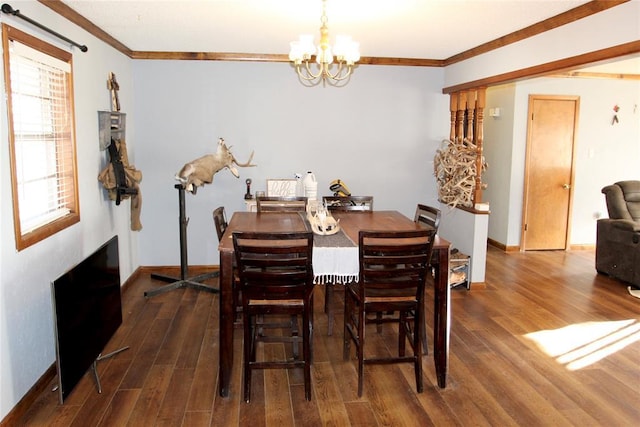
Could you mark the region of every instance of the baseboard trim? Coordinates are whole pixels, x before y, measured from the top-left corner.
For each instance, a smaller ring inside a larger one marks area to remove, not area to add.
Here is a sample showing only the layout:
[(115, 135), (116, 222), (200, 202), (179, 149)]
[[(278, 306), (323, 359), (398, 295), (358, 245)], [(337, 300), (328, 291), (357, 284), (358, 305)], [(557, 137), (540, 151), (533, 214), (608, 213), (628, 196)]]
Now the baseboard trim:
[(137, 280), (142, 273), (142, 268), (140, 267), (139, 266), (121, 286), (122, 293), (126, 292), (129, 286)]
[(470, 290), (482, 290), (487, 288), (486, 282), (471, 282), (470, 285)]
[(595, 250), (596, 247), (595, 244), (574, 244), (570, 245), (569, 250), (582, 251), (586, 251)]
[(487, 240), (488, 244), (492, 246), (502, 250), (505, 252), (516, 252), (520, 251), (520, 247), (519, 245), (515, 246), (508, 246), (502, 243), (489, 238)]
[[(173, 265), (175, 266), (142, 266), (138, 268), (137, 272), (140, 274), (148, 274), (162, 272), (169, 274), (173, 274), (174, 273), (179, 275), (181, 267)], [(190, 275), (197, 275), (205, 273), (219, 271), (221, 267), (218, 265), (189, 265), (188, 268)]]
[(55, 361), (38, 380), (5, 417), (0, 423), (0, 427), (6, 427), (19, 425), (19, 420), (23, 418), (26, 413), (39, 397), (41, 395), (46, 391), (57, 374)]

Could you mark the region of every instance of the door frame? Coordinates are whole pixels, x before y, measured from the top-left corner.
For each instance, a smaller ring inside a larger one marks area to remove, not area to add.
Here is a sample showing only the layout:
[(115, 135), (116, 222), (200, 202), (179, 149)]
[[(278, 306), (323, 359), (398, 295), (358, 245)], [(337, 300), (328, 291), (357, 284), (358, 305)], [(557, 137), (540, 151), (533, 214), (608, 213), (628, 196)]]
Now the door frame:
[(574, 195), (574, 187), (575, 177), (577, 134), (578, 130), (580, 106), (580, 96), (576, 95), (549, 95), (529, 94), (528, 99), (526, 148), (524, 175), (524, 185), (522, 211), (521, 226), (520, 251), (525, 253), (526, 241), (525, 227), (527, 223), (527, 217), (529, 198), (530, 167), (532, 128), (532, 124), (533, 104), (535, 100), (551, 100), (574, 101), (575, 106), (572, 144), (571, 151), (570, 182), (567, 218), (564, 249), (565, 251), (569, 249), (570, 245), (572, 218), (572, 211)]

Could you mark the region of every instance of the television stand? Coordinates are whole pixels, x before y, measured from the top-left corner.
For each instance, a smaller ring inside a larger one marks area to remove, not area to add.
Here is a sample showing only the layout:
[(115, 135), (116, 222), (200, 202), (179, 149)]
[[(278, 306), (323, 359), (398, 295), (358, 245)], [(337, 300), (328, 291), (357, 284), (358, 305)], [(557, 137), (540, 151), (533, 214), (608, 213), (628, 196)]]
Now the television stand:
[(97, 368), (97, 362), (110, 358), (130, 348), (128, 346), (124, 347), (109, 353), (105, 355), (100, 355), (93, 361), (92, 368), (96, 382), (97, 390), (100, 395), (102, 391), (101, 384), (98, 373)]
[(150, 297), (176, 289), (185, 287), (208, 292), (216, 293), (220, 290), (201, 283), (204, 280), (220, 276), (218, 271), (206, 273), (188, 279), (187, 242), (187, 231), (188, 219), (185, 214), (185, 189), (180, 183), (173, 186), (178, 190), (179, 200), (179, 219), (180, 241), (180, 277), (178, 278), (152, 273), (151, 278), (171, 283), (170, 284), (144, 292), (145, 297)]

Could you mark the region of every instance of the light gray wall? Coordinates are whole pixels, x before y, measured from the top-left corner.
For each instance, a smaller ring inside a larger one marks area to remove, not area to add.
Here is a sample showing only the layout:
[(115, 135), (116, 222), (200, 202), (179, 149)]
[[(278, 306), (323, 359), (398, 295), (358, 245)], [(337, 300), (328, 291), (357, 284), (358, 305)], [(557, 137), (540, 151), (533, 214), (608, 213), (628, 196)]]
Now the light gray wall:
[(218, 137), (224, 137), (238, 160), (243, 163), (254, 149), (256, 168), (239, 168), (241, 179), (237, 179), (226, 169), (215, 175), (213, 183), (199, 188), (196, 195), (186, 194), (186, 211), (188, 218), (188, 256), (190, 265), (218, 264), (217, 240), (211, 214), (215, 207), (224, 205), (229, 218), (234, 211), (244, 210), (245, 178), (254, 180), (250, 191), (265, 190), (267, 178), (292, 178), (295, 172), (313, 171), (319, 183), (318, 195), (329, 195), (329, 181), (340, 177), (355, 195), (373, 195), (375, 209), (396, 209), (412, 217), (417, 202), (435, 204), (437, 195), (433, 170), (433, 157), (442, 139), (448, 135), (448, 96), (442, 95), (443, 70), (438, 68), (368, 66), (358, 67), (350, 83), (343, 88), (302, 86), (289, 64), (268, 63), (161, 61), (134, 61), (134, 96), (136, 100), (135, 116), (137, 133), (136, 165), (143, 173), (143, 229), (140, 234), (140, 259), (142, 265), (179, 265), (178, 197), (173, 175), (187, 162), (215, 150)]
[[(600, 190), (604, 186), (620, 180), (640, 179), (640, 82), (621, 79), (537, 78), (510, 85), (490, 88), (487, 92), (487, 108), (501, 107), (503, 115), (498, 119), (486, 118), (485, 137), (485, 153), (489, 163), (489, 168), (485, 176), (489, 185), (484, 198), (492, 203), (488, 237), (509, 246), (518, 246), (520, 241), (526, 148), (528, 105), (529, 95), (576, 95), (580, 97), (580, 106), (578, 130), (576, 137), (575, 160), (574, 195), (569, 243), (573, 245), (595, 245), (595, 230), (597, 217), (607, 216), (605, 200)], [(620, 105), (619, 123), (612, 125), (614, 105)]]
[[(110, 70), (116, 74), (120, 87), (120, 98), (124, 112), (133, 110), (133, 96), (130, 60), (87, 34), (37, 2), (18, 2), (21, 13), (60, 32), (71, 39), (87, 45), (89, 49), (86, 54), (74, 49), (73, 54), (78, 172), (81, 221), (45, 240), (19, 252), (16, 251), (13, 229), (12, 198), (10, 181), (6, 103), (0, 103), (0, 267), (0, 421), (7, 414), (55, 361), (55, 347), (50, 282), (79, 262), (114, 235), (119, 235), (121, 279), (126, 280), (138, 266), (137, 234), (129, 231), (129, 201), (117, 206), (107, 198), (97, 179), (98, 174), (106, 162), (106, 153), (99, 150), (97, 110), (110, 110), (110, 99), (106, 84)], [(16, 18), (2, 14), (0, 20), (28, 32), (64, 49), (70, 48), (51, 36), (40, 33)], [(3, 70), (0, 70), (0, 90), (5, 94)], [(130, 142), (134, 147), (134, 124), (129, 128)]]
[[(513, 173), (523, 174), (519, 164), (515, 172), (513, 165), (513, 123), (514, 117), (515, 83), (489, 88), (486, 95), (486, 103), (484, 127), (484, 154), (488, 166), (486, 172), (483, 176), (483, 181), (488, 185), (483, 194), (483, 201), (489, 201), (491, 214), (489, 219), (488, 234), (489, 238), (502, 243), (507, 243), (510, 218), (509, 214), (510, 210), (519, 206), (521, 201), (512, 206), (514, 199), (511, 194), (511, 177)], [(500, 117), (489, 117), (489, 109), (500, 108)]]

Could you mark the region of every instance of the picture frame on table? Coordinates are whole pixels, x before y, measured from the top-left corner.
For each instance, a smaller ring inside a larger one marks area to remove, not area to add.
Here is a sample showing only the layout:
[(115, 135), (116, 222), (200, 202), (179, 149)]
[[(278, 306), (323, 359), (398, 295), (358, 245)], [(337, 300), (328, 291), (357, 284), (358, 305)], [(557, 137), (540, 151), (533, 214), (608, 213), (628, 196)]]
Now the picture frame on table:
[(296, 197), (296, 187), (297, 181), (294, 179), (267, 179), (267, 186), (266, 197)]

